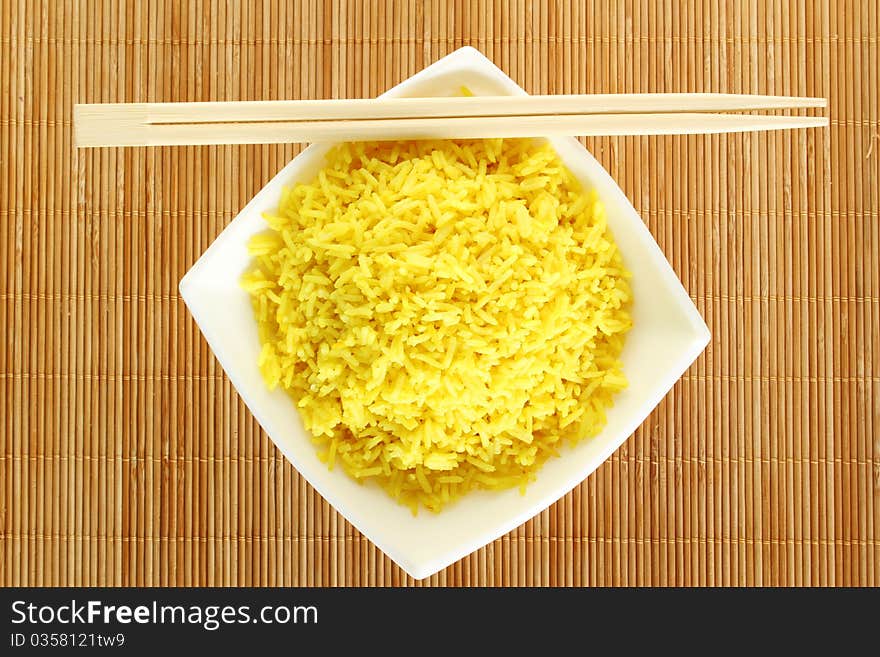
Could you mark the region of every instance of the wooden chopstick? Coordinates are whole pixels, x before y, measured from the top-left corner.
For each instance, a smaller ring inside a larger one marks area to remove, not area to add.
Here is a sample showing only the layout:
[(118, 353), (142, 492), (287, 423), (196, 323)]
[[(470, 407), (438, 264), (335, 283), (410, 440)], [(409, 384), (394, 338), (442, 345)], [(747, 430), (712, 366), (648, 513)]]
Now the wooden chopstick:
[(556, 135), (627, 135), (711, 133), (827, 126), (827, 121), (820, 117), (763, 116), (708, 113), (704, 112), (826, 107), (826, 99), (779, 96), (759, 96), (724, 94), (599, 94), (593, 95), (498, 97), (485, 96), (429, 98), (181, 103), (89, 104), (74, 106), (75, 140), (79, 147), (312, 142), (320, 141), (547, 136)]
[(80, 105), (84, 112), (100, 112), (102, 119), (138, 115), (151, 123), (180, 123), (354, 119), (565, 114), (708, 112), (827, 107), (825, 98), (736, 94), (688, 93), (658, 93), (654, 94), (608, 94), (446, 97), (379, 99), (345, 99), (274, 101), (110, 104)]
[(110, 130), (106, 124), (98, 131), (97, 126), (78, 130), (77, 145), (81, 147), (284, 143), (375, 140), (514, 137), (572, 135), (592, 136), (614, 135), (700, 134), (819, 127), (827, 126), (827, 119), (819, 117), (764, 116), (726, 114), (672, 114), (533, 115), (504, 117), (457, 117), (425, 118), (243, 123), (163, 124), (132, 125), (120, 130)]

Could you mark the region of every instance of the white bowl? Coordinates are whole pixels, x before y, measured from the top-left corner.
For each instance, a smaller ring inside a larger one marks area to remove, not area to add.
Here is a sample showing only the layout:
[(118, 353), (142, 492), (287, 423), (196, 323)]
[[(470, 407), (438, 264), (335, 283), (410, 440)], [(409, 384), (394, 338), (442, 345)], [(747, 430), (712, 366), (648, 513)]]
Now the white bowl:
[[(359, 485), (338, 468), (331, 471), (320, 461), (291, 400), (283, 391), (268, 392), (257, 366), (260, 345), (249, 297), (238, 283), (251, 262), (246, 246), (251, 235), (267, 228), (261, 214), (277, 206), (283, 186), (310, 179), (322, 165), (328, 145), (313, 145), (302, 152), (263, 188), (218, 237), (180, 282), (180, 292), (216, 357), (252, 413), (288, 460), (326, 500), (412, 577), (425, 578), (526, 522), (583, 481), (632, 434), (709, 342), (708, 329), (650, 233), (615, 181), (575, 138), (551, 139), (556, 151), (585, 186), (595, 188), (606, 205), (609, 224), (627, 267), (632, 273), (634, 327), (628, 335), (621, 361), (630, 386), (618, 395), (607, 415), (607, 425), (599, 436), (563, 450), (559, 458), (550, 458), (523, 496), (518, 490), (471, 493), (437, 514), (422, 510), (416, 517), (375, 485)], [(524, 91), (477, 50), (467, 47), (454, 52), (388, 91), (387, 96), (457, 96), (464, 84), (476, 95), (525, 95)]]

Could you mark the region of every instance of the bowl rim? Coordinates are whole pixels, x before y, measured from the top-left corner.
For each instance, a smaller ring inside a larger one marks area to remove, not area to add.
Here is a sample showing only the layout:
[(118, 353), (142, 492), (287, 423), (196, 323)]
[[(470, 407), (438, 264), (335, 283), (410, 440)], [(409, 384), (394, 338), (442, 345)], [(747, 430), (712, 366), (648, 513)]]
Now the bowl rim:
[[(246, 387), (235, 367), (230, 367), (216, 346), (221, 341), (217, 332), (199, 319), (199, 302), (194, 290), (200, 270), (228, 241), (236, 238), (235, 226), (238, 221), (263, 206), (265, 193), (282, 179), (287, 180), (295, 161), (325, 145), (310, 145), (293, 158), (257, 192), (200, 256), (179, 282), (179, 291), (210, 348), (241, 399), (273, 443), (306, 481), (330, 504), (359, 531), (415, 580), (428, 577), (516, 528), (560, 499), (587, 478), (623, 444), (644, 421), (709, 343), (710, 335), (708, 328), (650, 231), (616, 182), (613, 190), (605, 190), (604, 194), (612, 194), (620, 212), (630, 214), (639, 219), (632, 229), (642, 233), (641, 240), (650, 253), (656, 274), (663, 278), (664, 287), (672, 294), (681, 316), (687, 319), (691, 339), (687, 350), (683, 350), (676, 360), (677, 366), (666, 370), (657, 385), (657, 392), (639, 403), (639, 409), (645, 412), (632, 414), (617, 433), (621, 439), (609, 440), (586, 472), (574, 472), (545, 494), (502, 520), (478, 538), (468, 538), (428, 559), (416, 560), (382, 535), (373, 524), (360, 517), (353, 518), (343, 495), (306, 473), (298, 458), (282, 445), (268, 428), (272, 424), (244, 391)], [(465, 67), (475, 68), (503, 83), (512, 95), (526, 95), (525, 91), (476, 48), (465, 46), (445, 56), (380, 95), (405, 95), (408, 86), (440, 73)], [(570, 142), (576, 145), (590, 161), (605, 169), (575, 137), (564, 137), (550, 142)]]

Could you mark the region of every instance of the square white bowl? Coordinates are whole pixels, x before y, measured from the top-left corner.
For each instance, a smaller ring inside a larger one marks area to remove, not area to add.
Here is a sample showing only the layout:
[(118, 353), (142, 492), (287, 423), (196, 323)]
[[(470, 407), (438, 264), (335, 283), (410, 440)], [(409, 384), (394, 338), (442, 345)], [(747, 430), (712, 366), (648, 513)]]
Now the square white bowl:
[[(267, 228), (261, 214), (277, 207), (283, 186), (311, 179), (322, 165), (329, 145), (311, 145), (284, 167), (248, 204), (211, 245), (179, 283), (181, 295), (225, 372), (259, 423), (290, 462), (326, 500), (412, 577), (425, 578), (517, 527), (553, 503), (586, 478), (630, 436), (706, 346), (710, 338), (707, 327), (645, 225), (612, 177), (574, 137), (549, 140), (563, 160), (587, 188), (595, 188), (607, 207), (609, 225), (632, 277), (634, 325), (621, 356), (630, 387), (618, 394), (601, 435), (564, 450), (559, 458), (550, 458), (523, 495), (517, 490), (471, 493), (437, 514), (422, 510), (416, 517), (375, 485), (359, 485), (338, 468), (331, 471), (320, 461), (290, 397), (280, 390), (268, 391), (257, 366), (260, 343), (249, 297), (240, 287), (240, 278), (252, 262), (246, 247), (251, 236)], [(477, 95), (525, 95), (524, 91), (477, 50), (465, 46), (389, 90), (385, 95), (421, 97), (458, 95), (463, 84)]]

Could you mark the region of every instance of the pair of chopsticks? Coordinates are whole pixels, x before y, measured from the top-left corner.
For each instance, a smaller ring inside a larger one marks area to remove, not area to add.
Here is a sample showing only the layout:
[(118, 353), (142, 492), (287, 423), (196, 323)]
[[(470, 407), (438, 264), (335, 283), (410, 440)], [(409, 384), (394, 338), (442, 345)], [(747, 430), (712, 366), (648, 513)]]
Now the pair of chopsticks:
[(593, 136), (687, 134), (702, 134), (821, 127), (829, 125), (826, 117), (741, 114), (725, 113), (758, 110), (824, 108), (828, 104), (824, 98), (727, 94), (661, 94), (627, 94), (490, 96), (424, 98), (172, 103), (79, 104), (74, 107), (75, 142), (80, 147), (233, 144), (452, 138), (488, 138), (568, 135)]

